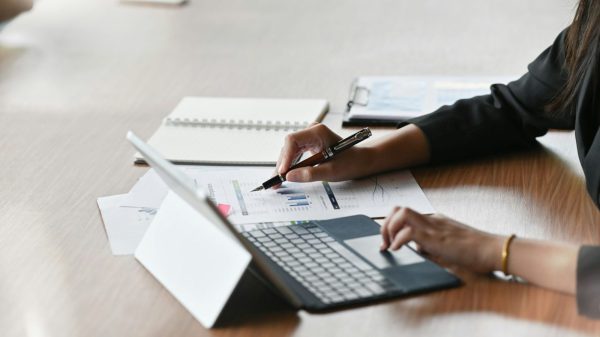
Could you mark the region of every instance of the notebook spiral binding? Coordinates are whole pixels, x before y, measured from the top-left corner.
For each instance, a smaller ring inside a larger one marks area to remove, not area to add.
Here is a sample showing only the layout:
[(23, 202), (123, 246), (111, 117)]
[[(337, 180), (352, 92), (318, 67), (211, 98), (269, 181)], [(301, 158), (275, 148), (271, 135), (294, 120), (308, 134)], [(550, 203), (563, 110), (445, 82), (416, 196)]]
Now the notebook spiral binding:
[(353, 105), (367, 106), (369, 102), (370, 90), (366, 87), (357, 85), (357, 79), (352, 84), (350, 90), (349, 97), (348, 101), (346, 105), (346, 111), (349, 112)]
[(263, 121), (223, 119), (200, 119), (194, 118), (190, 119), (186, 118), (173, 118), (167, 117), (165, 120), (165, 125), (178, 126), (204, 127), (238, 129), (256, 129), (284, 131), (295, 131), (303, 129), (309, 126), (310, 123), (306, 122), (301, 123), (296, 121), (292, 123), (288, 121), (283, 122), (279, 121)]

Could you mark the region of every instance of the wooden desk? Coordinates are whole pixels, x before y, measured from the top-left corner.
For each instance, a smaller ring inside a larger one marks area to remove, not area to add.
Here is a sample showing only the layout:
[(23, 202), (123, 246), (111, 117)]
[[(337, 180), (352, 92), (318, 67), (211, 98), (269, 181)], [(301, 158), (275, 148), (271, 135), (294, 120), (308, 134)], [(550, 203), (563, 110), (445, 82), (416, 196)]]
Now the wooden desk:
[[(58, 0), (38, 2), (33, 12), (22, 17), (0, 32), (0, 301), (0, 333), (4, 336), (319, 336), (379, 336), (395, 334), (415, 336), (566, 336), (599, 335), (600, 323), (579, 317), (572, 297), (524, 285), (501, 282), (463, 272), (465, 287), (321, 316), (287, 310), (274, 297), (256, 287), (230, 326), (207, 331), (131, 257), (112, 257), (95, 202), (96, 197), (126, 192), (146, 169), (132, 166), (132, 149), (123, 139), (130, 127), (146, 138), (184, 95), (216, 95), (270, 97), (323, 97), (331, 101), (334, 112), (342, 109), (350, 80), (360, 74), (419, 74), (474, 75), (519, 74), (571, 19), (571, 5), (558, 0), (512, 1), (346, 1), (342, 3), (314, 0), (297, 2), (232, 0), (209, 2), (194, 0), (182, 7), (125, 5), (107, 0)], [(485, 230), (538, 238), (576, 242), (600, 243), (600, 214), (587, 197), (571, 133), (554, 132), (541, 139), (543, 147), (535, 151), (413, 171), (436, 210)]]

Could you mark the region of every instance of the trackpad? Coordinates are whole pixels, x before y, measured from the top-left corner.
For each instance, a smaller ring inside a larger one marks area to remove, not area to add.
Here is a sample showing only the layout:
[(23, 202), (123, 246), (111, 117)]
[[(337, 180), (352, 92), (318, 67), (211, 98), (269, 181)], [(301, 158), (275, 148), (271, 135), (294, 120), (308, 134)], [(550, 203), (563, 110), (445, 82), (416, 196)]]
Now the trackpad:
[(406, 246), (404, 246), (397, 251), (393, 251), (389, 250), (384, 252), (380, 252), (379, 248), (382, 242), (382, 239), (380, 235), (374, 235), (353, 239), (343, 241), (346, 244), (372, 263), (372, 264), (381, 269), (399, 266), (409, 265), (425, 261), (425, 259)]

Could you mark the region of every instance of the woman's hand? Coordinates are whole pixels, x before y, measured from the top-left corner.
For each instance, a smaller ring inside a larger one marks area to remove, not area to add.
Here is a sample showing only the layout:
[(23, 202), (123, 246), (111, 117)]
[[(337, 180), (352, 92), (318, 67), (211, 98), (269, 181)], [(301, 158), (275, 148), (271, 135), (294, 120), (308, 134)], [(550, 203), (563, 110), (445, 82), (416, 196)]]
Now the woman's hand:
[(381, 250), (389, 249), (396, 250), (410, 241), (415, 241), (420, 251), (437, 262), (448, 265), (457, 265), (478, 272), (484, 273), (500, 269), (503, 240), (503, 237), (480, 231), (438, 214), (427, 216), (416, 212), (408, 208), (396, 207), (386, 219), (381, 229), (383, 240)]
[(0, 23), (7, 21), (26, 11), (31, 10), (33, 6), (33, 0), (4, 0), (0, 2)]
[[(286, 175), (286, 180), (296, 182), (306, 182), (323, 180), (328, 181), (341, 181), (354, 179), (378, 173), (414, 166), (428, 162), (430, 156), (428, 142), (424, 133), (416, 125), (410, 124), (390, 132), (386, 135), (381, 137), (375, 137), (338, 154), (331, 160), (317, 166), (300, 168), (289, 171)], [(276, 169), (276, 174), (283, 174), (288, 170), (295, 158), (307, 151), (315, 153), (321, 151), (339, 141), (341, 137), (322, 124), (315, 124), (306, 129), (291, 134), (286, 137)]]
[[(327, 181), (340, 181), (358, 178), (370, 174), (370, 169), (372, 161), (369, 148), (363, 147), (355, 146), (337, 155), (331, 160), (313, 167), (305, 167), (299, 168), (289, 171), (286, 175), (286, 180), (294, 182)], [(283, 174), (291, 167), (293, 160), (307, 151), (314, 153), (320, 152), (342, 139), (341, 137), (322, 124), (315, 124), (303, 130), (289, 134), (286, 138), (277, 165), (276, 170), (278, 174)]]

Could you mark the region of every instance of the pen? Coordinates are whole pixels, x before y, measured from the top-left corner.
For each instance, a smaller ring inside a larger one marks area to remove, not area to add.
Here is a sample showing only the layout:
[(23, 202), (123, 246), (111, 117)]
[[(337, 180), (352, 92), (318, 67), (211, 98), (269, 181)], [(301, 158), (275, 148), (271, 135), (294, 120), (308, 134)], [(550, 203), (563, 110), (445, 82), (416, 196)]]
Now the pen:
[(284, 173), (273, 177), (266, 181), (260, 186), (252, 190), (251, 192), (259, 191), (264, 189), (268, 189), (276, 185), (286, 181), (285, 176), (291, 170), (302, 167), (313, 166), (325, 162), (341, 152), (353, 146), (370, 137), (372, 134), (368, 127), (363, 129), (348, 137), (343, 139), (322, 151), (292, 166)]

